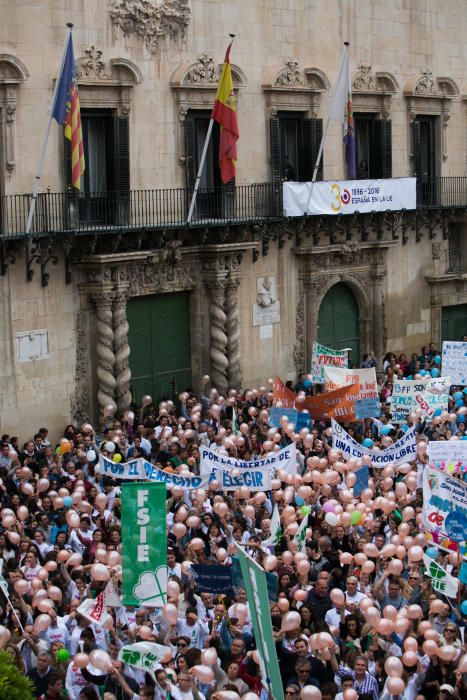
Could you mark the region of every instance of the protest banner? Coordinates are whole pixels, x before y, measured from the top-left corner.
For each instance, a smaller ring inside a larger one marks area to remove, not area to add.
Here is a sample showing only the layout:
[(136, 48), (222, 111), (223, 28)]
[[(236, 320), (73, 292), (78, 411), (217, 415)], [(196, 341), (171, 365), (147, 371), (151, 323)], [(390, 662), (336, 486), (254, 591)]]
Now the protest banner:
[(421, 410), (420, 420), (430, 423), (434, 416), (436, 411), (440, 411), (447, 410), (448, 405), (449, 385), (449, 380), (445, 378), (430, 378), (432, 377), (418, 380), (395, 380), (391, 404), (391, 420), (395, 423), (401, 423), (406, 421), (410, 414), (415, 411)]
[(295, 404), (296, 396), (295, 392), (287, 387), (286, 386), (279, 377), (275, 377), (273, 388), (273, 406), (277, 407), (286, 408), (295, 408)]
[(450, 378), (451, 385), (467, 385), (467, 342), (457, 341), (443, 341), (442, 352), (442, 376)]
[(463, 527), (463, 532), (459, 536), (465, 538), (461, 541), (453, 538), (453, 532), (449, 533), (450, 516), (455, 513), (459, 515), (461, 522), (467, 523), (467, 485), (457, 479), (453, 478), (437, 469), (428, 466), (424, 468), (423, 479), (423, 498), (422, 523), (428, 540), (443, 550), (465, 553), (464, 543), (467, 538), (467, 528)]
[(358, 399), (355, 403), (355, 416), (356, 420), (363, 420), (374, 417), (379, 418), (381, 414), (381, 404), (379, 398), (365, 398), (363, 399)]
[(291, 217), (307, 215), (346, 215), (355, 213), (359, 214), (390, 211), (412, 210), (416, 208), (416, 177), (402, 178), (355, 180), (333, 181), (301, 182), (289, 181), (283, 182), (283, 209), (285, 217)]
[(352, 384), (348, 386), (344, 386), (333, 391), (329, 391), (315, 396), (307, 397), (304, 403), (304, 407), (308, 410), (310, 417), (315, 420), (328, 420), (332, 418), (338, 421), (345, 422), (351, 422), (356, 419), (355, 412), (355, 401), (359, 392), (359, 388), (358, 384)]
[(142, 460), (145, 477), (149, 480), (153, 482), (165, 483), (168, 487), (175, 486), (180, 486), (185, 490), (192, 490), (206, 487), (209, 480), (207, 477), (178, 475), (173, 473), (167, 472), (157, 467), (146, 460)]
[(375, 368), (355, 369), (350, 369), (331, 367), (324, 367), (325, 391), (331, 391), (352, 384), (356, 384), (360, 387), (357, 395), (354, 400), (369, 398), (378, 398), (378, 389)]
[(232, 566), (227, 564), (223, 565), (213, 564), (193, 564), (190, 569), (190, 573), (195, 581), (197, 592), (208, 592), (214, 594), (218, 594), (233, 595), (232, 574)]
[(143, 641), (132, 644), (126, 645), (120, 648), (118, 656), (118, 660), (146, 671), (153, 672), (156, 665), (161, 663), (163, 659), (168, 657), (171, 653), (171, 648), (152, 642)]
[[(237, 556), (232, 556), (231, 560), (232, 562), (232, 583), (234, 590), (239, 588), (244, 590), (245, 586), (243, 579), (243, 576), (239, 560)], [(278, 599), (278, 575), (274, 572), (265, 572), (269, 600), (275, 603)]]
[(353, 487), (353, 494), (355, 497), (359, 497), (364, 489), (368, 488), (369, 476), (369, 469), (368, 465), (363, 466), (355, 472), (356, 481)]
[(293, 540), (297, 547), (297, 552), (305, 552), (306, 548), (306, 532), (308, 525), (309, 515), (312, 509), (308, 506), (305, 506), (301, 509), (307, 508), (306, 514), (303, 518), (297, 531), (293, 538)]
[(240, 546), (236, 545), (246, 592), (260, 664), (262, 683), (274, 700), (284, 700), (283, 686), (278, 663), (276, 649), (273, 634), (265, 572), (249, 555), (244, 552)]
[(427, 453), (430, 467), (435, 468), (454, 477), (463, 478), (467, 471), (467, 441), (463, 440), (446, 440), (442, 441), (430, 441), (428, 445), (428, 449)]
[(295, 426), (295, 431), (299, 433), (301, 429), (306, 428), (311, 429), (311, 417), (308, 410), (304, 410), (298, 412), (297, 420)]
[(123, 604), (150, 607), (162, 607), (167, 601), (167, 555), (166, 518), (166, 488), (164, 484), (152, 483), (128, 483), (121, 486), (122, 511), (121, 524), (122, 548), (122, 582)]
[(145, 479), (145, 474), (141, 464), (141, 459), (136, 459), (123, 463), (117, 463), (101, 454), (99, 456), (99, 463), (102, 474), (115, 478), (128, 480), (141, 479)]
[(295, 429), (299, 413), (297, 409), (293, 408), (271, 407), (269, 414), (269, 426), (274, 427), (281, 428), (281, 421), (282, 417), (286, 417), (289, 423), (293, 424)]
[(200, 471), (201, 475), (209, 475), (212, 471), (217, 469), (232, 470), (262, 470), (266, 469), (271, 470), (280, 469), (285, 471), (290, 474), (297, 474), (296, 449), (295, 442), (291, 444), (272, 454), (253, 460), (246, 461), (234, 458), (227, 455), (221, 454), (207, 447), (200, 447)]
[(410, 429), (395, 443), (391, 446), (383, 450), (375, 450), (364, 447), (358, 443), (349, 435), (345, 429), (332, 418), (332, 448), (342, 451), (344, 460), (347, 460), (353, 457), (360, 459), (367, 455), (371, 457), (372, 466), (378, 468), (382, 468), (390, 464), (395, 466), (413, 460), (416, 455), (415, 426)]
[(276, 504), (271, 517), (270, 524), (270, 533), (269, 537), (261, 542), (261, 547), (264, 551), (268, 551), (267, 547), (274, 547), (280, 544), (282, 536), (282, 532), (279, 509)]
[(347, 368), (348, 366), (348, 350), (335, 350), (327, 347), (316, 342), (314, 342), (312, 348), (312, 356), (311, 371), (313, 384), (314, 383), (324, 384), (324, 367), (329, 366)]
[(436, 562), (424, 553), (423, 560), (426, 570), (426, 575), (430, 577), (431, 585), (432, 590), (452, 598), (456, 598), (458, 593), (458, 580), (446, 571)]
[(90, 598), (86, 598), (77, 609), (77, 612), (90, 622), (91, 622), (98, 626), (103, 627), (105, 623), (112, 619), (110, 615), (106, 612), (107, 604), (107, 597), (105, 591), (101, 591), (94, 599)]

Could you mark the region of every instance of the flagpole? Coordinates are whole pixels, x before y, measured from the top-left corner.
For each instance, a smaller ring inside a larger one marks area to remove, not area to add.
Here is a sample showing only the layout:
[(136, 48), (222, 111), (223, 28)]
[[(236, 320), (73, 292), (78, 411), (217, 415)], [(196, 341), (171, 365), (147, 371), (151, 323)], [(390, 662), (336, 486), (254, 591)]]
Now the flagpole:
[(214, 119), (211, 117), (209, 124), (205, 141), (198, 170), (193, 193), (191, 201), (187, 219), (187, 223), (190, 224), (193, 213), (198, 191), (206, 156), (209, 143), (211, 136), (214, 123)]
[[(206, 157), (208, 147), (211, 136), (214, 123), (214, 119), (211, 117), (209, 124), (207, 133), (202, 153), (195, 184), (187, 218), (187, 224), (190, 225), (192, 217), (196, 201), (197, 195)], [(234, 34), (228, 34), (231, 38), (230, 46), (232, 46), (235, 36)]]
[(48, 142), (53, 118), (53, 114), (57, 97), (59, 87), (69, 41), (72, 32), (73, 24), (71, 23), (67, 23), (67, 27), (69, 28), (69, 32), (65, 42), (58, 76), (55, 84), (52, 102), (46, 132), (39, 159), (31, 201), (26, 228), (26, 235), (30, 232), (34, 215), (37, 196), (43, 169)]
[[(330, 122), (331, 121), (329, 111), (328, 112), (328, 116), (326, 120), (322, 138), (321, 141), (312, 177), (310, 193), (306, 209), (305, 214), (308, 212), (311, 202), (313, 191), (314, 185), (316, 181), (317, 175), (322, 157), (326, 138)], [(336, 87), (339, 83), (344, 66), (345, 60), (345, 54), (348, 50), (350, 44), (347, 41), (343, 43), (346, 48), (344, 50), (344, 54), (337, 80)]]

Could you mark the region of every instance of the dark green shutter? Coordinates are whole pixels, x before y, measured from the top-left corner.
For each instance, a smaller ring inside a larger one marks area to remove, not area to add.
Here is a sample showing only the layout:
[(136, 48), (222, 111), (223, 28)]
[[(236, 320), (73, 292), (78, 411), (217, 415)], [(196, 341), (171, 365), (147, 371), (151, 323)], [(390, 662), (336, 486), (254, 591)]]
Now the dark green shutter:
[[(323, 120), (319, 118), (311, 119), (312, 125), (312, 169), (314, 169), (319, 150), (323, 135)], [(324, 152), (323, 152), (319, 166), (317, 176), (317, 181), (323, 180), (324, 166)]]
[(281, 182), (281, 168), (280, 145), (280, 123), (278, 118), (270, 118), (270, 153), (272, 177), (273, 182)]
[(372, 123), (373, 143), (370, 152), (370, 171), (371, 177), (380, 178), (392, 178), (392, 156), (391, 121), (387, 120), (374, 120)]
[(194, 118), (188, 114), (185, 119), (184, 126), (185, 154), (186, 187), (190, 190), (194, 188), (196, 177), (195, 148), (194, 127)]
[[(298, 179), (303, 182), (311, 182), (315, 166), (323, 133), (323, 123), (322, 119), (312, 119), (306, 118), (301, 121), (301, 150), (300, 154)], [(323, 158), (322, 158), (318, 169), (317, 180), (323, 180)]]
[(421, 148), (420, 127), (420, 123), (417, 119), (413, 121), (412, 128), (413, 150), (414, 171), (414, 175), (419, 178), (421, 178), (423, 174), (422, 172), (421, 157)]

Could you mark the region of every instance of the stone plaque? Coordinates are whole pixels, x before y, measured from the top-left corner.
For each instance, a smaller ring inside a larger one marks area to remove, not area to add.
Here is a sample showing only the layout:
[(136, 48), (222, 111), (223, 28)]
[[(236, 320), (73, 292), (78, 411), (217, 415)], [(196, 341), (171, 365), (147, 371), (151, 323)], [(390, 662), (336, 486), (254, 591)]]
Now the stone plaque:
[(253, 306), (253, 326), (260, 326), (272, 324), (280, 322), (280, 303), (277, 298), (276, 291), (276, 285), (275, 278), (267, 276), (257, 279), (257, 291), (256, 302)]

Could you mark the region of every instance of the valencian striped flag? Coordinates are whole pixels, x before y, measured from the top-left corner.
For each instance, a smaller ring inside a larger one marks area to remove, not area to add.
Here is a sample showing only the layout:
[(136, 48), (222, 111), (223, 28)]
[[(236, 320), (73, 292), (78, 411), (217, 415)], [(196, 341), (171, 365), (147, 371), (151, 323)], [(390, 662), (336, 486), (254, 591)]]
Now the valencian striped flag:
[(230, 62), (230, 49), (232, 44), (230, 44), (227, 49), (214, 105), (211, 117), (220, 125), (219, 163), (221, 178), (224, 183), (227, 183), (235, 177), (237, 154), (236, 143), (239, 138), (239, 134), (236, 109), (234, 99), (233, 85)]
[(62, 72), (59, 78), (59, 83), (56, 100), (53, 109), (52, 116), (58, 123), (64, 126), (65, 137), (71, 141), (72, 169), (72, 183), (75, 188), (80, 189), (80, 178), (84, 174), (85, 166), (81, 122), (76, 69), (76, 64), (73, 50), (72, 35), (70, 30)]

